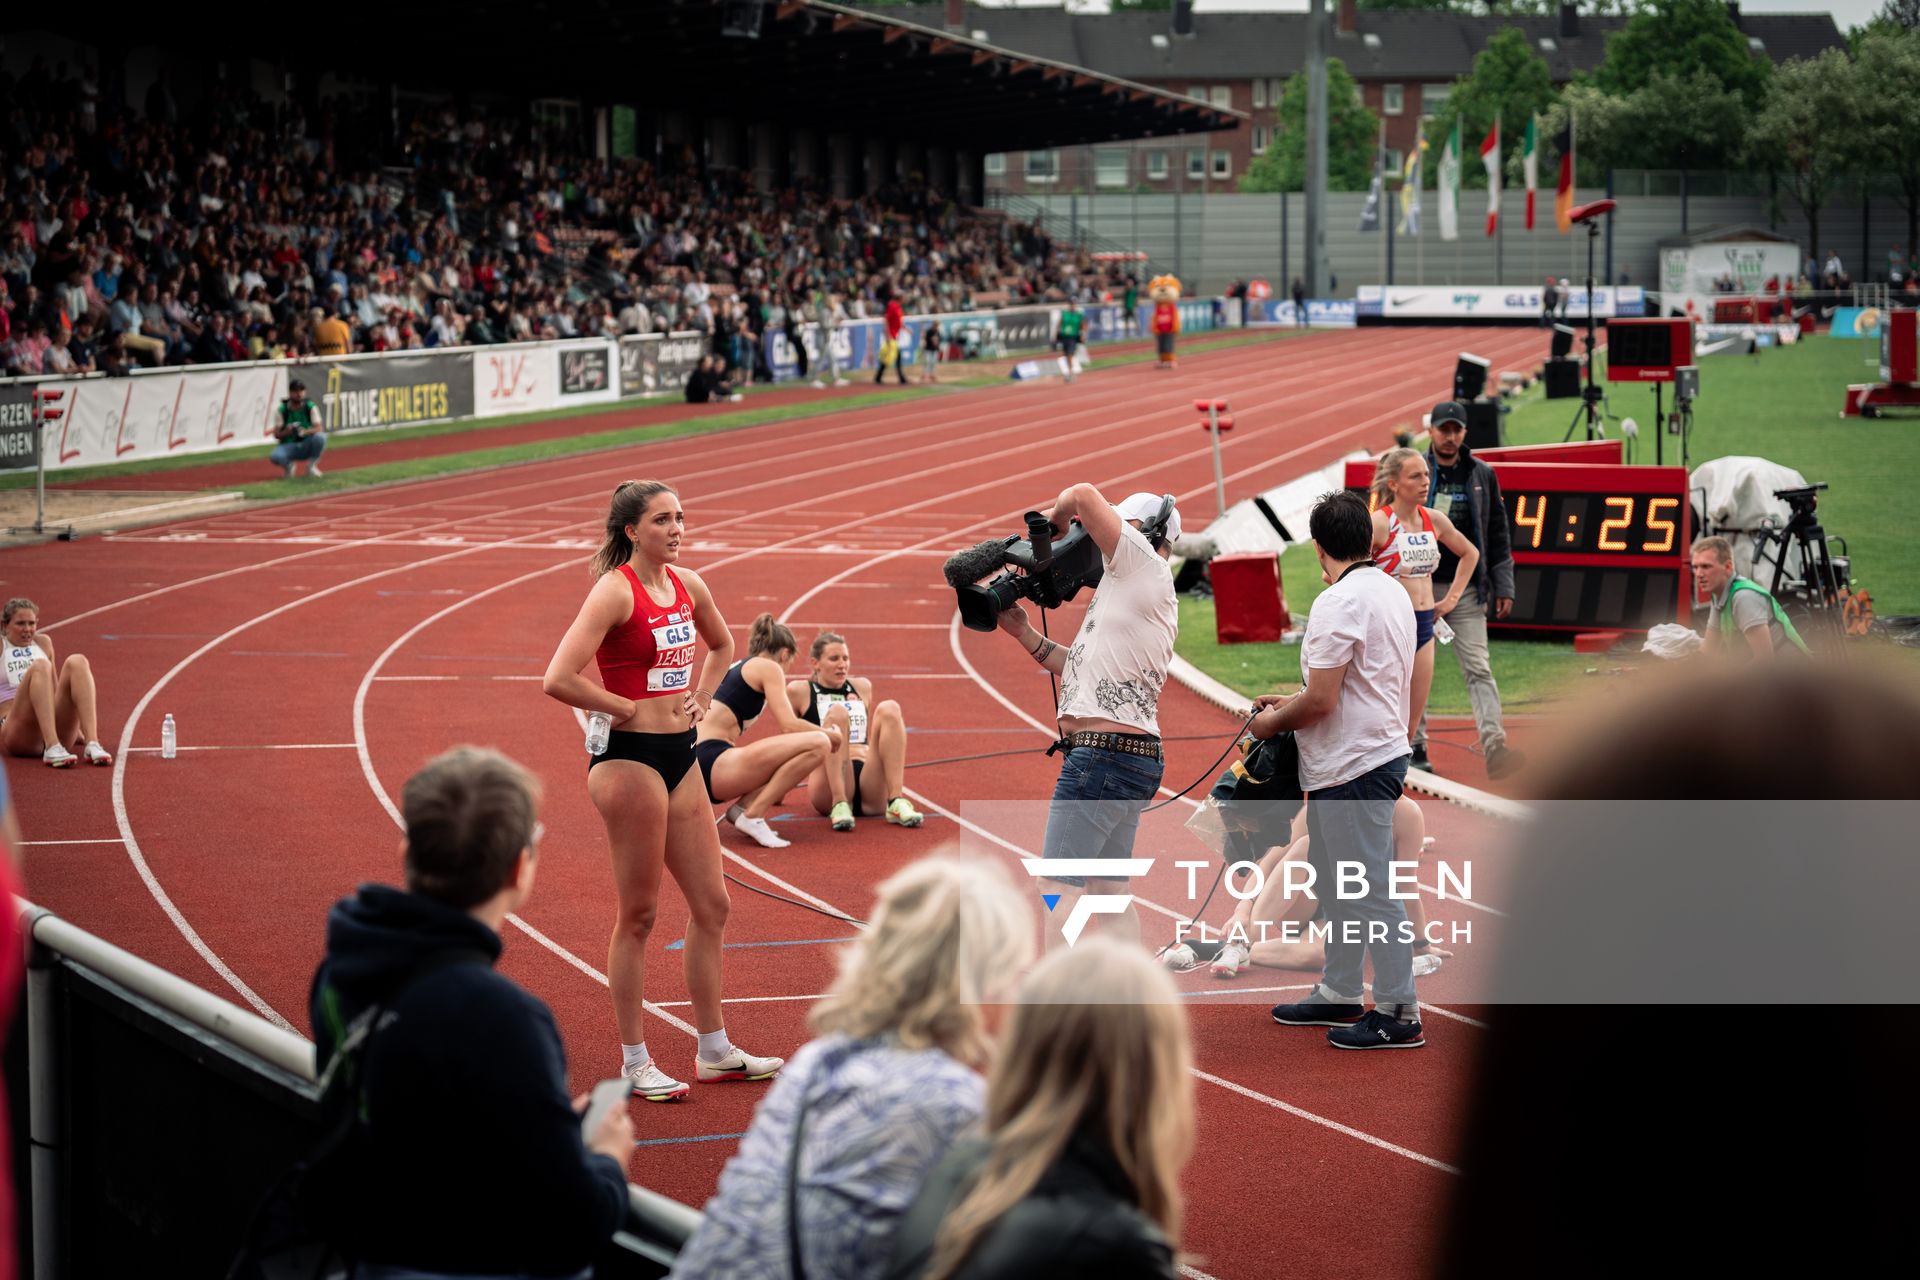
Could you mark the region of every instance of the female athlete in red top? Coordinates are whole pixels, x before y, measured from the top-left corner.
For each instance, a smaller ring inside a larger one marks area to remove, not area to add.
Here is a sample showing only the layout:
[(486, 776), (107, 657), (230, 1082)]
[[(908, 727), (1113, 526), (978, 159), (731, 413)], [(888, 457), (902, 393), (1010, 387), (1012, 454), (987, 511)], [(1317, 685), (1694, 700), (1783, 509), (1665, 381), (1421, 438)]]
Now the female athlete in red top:
[[(678, 558), (686, 524), (676, 491), (662, 482), (625, 481), (615, 490), (606, 522), (606, 538), (593, 563), (597, 581), (548, 666), (543, 685), (546, 694), (570, 706), (613, 717), (607, 750), (589, 760), (588, 792), (604, 821), (613, 855), (619, 913), (609, 951), (609, 981), (623, 1045), (623, 1072), (648, 1100), (671, 1101), (685, 1095), (689, 1087), (662, 1072), (645, 1048), (644, 967), (664, 870), (672, 875), (689, 904), (683, 956), (687, 987), (699, 1033), (695, 1072), (700, 1082), (768, 1078), (780, 1068), (783, 1059), (752, 1056), (733, 1046), (725, 1034), (721, 990), (722, 943), (729, 903), (721, 868), (721, 851), (702, 777), (694, 768), (694, 729), (733, 658), (733, 641), (709, 590), (696, 573), (670, 567)], [(708, 648), (697, 685), (692, 680), (696, 639)], [(603, 685), (582, 673), (597, 658)]]

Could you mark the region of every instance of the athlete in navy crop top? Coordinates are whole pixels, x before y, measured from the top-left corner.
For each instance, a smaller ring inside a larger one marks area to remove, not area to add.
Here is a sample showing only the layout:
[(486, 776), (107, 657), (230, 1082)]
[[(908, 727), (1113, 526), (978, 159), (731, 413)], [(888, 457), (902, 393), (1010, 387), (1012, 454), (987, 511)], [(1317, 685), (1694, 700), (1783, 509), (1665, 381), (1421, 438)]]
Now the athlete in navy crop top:
[[(608, 961), (608, 980), (623, 1049), (622, 1073), (644, 1099), (665, 1102), (684, 1096), (690, 1087), (666, 1073), (648, 1051), (645, 970), (663, 870), (674, 878), (688, 907), (682, 957), (696, 1031), (695, 1076), (699, 1082), (769, 1078), (784, 1060), (750, 1055), (730, 1042), (724, 1025), (722, 975), (724, 932), (729, 910), (719, 842), (701, 783), (692, 771), (695, 728), (734, 656), (732, 636), (706, 584), (692, 571), (677, 567), (686, 527), (677, 492), (667, 483), (626, 481), (615, 489), (605, 521), (605, 539), (594, 559), (595, 583), (551, 660), (542, 684), (547, 695), (580, 711), (613, 717), (607, 750), (590, 758), (587, 790), (605, 825), (613, 862), (617, 912)], [(605, 685), (584, 674), (597, 658)], [(694, 678), (695, 647), (702, 643), (707, 651)]]
[[(791, 843), (774, 832), (765, 817), (768, 811), (811, 774), (822, 768), (845, 741), (839, 730), (824, 731), (804, 722), (792, 709), (785, 692), (786, 668), (798, 649), (790, 630), (765, 612), (752, 623), (746, 658), (730, 666), (715, 692), (712, 709), (699, 726), (694, 750), (712, 803), (730, 803), (725, 818), (737, 831), (765, 847), (782, 848)], [(770, 708), (778, 731), (746, 745), (738, 743), (756, 718)]]

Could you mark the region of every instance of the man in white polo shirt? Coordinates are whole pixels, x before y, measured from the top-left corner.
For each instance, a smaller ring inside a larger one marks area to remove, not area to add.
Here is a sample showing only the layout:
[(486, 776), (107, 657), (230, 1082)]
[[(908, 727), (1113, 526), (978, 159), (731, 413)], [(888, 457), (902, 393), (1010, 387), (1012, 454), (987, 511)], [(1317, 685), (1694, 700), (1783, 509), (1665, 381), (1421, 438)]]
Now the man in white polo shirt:
[[(1305, 689), (1289, 698), (1269, 694), (1258, 699), (1251, 732), (1262, 739), (1292, 729), (1299, 753), (1299, 785), (1308, 799), (1309, 851), (1329, 933), (1322, 981), (1304, 1002), (1275, 1006), (1271, 1016), (1282, 1025), (1331, 1027), (1327, 1039), (1337, 1049), (1414, 1048), (1424, 1044), (1412, 972), (1412, 941), (1403, 902), (1389, 896), (1394, 804), (1403, 790), (1410, 752), (1405, 728), (1414, 655), (1415, 621), (1407, 593), (1372, 563), (1372, 522), (1365, 500), (1338, 491), (1322, 498), (1310, 516), (1310, 532), (1328, 587), (1312, 604), (1301, 649)], [(1338, 866), (1357, 862), (1366, 876), (1366, 895), (1346, 900), (1338, 895)], [(1375, 1007), (1369, 1011), (1362, 1003), (1367, 952), (1372, 954)]]

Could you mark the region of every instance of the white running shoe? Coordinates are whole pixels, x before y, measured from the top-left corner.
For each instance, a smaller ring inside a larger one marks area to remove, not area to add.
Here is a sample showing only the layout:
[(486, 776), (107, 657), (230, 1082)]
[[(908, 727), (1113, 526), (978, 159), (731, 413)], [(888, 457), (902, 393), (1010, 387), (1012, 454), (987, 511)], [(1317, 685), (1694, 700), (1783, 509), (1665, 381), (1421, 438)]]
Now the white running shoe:
[(632, 1084), (635, 1094), (651, 1102), (667, 1102), (678, 1101), (690, 1091), (690, 1085), (673, 1079), (660, 1070), (654, 1060), (650, 1059), (645, 1064), (628, 1070), (623, 1073)]
[(826, 384), (823, 380), (816, 378), (811, 381), (810, 385), (814, 388), (819, 389), (824, 389)]
[(1250, 963), (1250, 950), (1248, 946), (1235, 942), (1227, 942), (1223, 946), (1211, 965), (1210, 972), (1214, 977), (1226, 979), (1236, 977), (1240, 971)]
[(790, 843), (774, 832), (765, 818), (742, 816), (731, 818), (731, 823), (736, 830), (762, 847), (775, 849), (789, 847)]
[(310, 462), (307, 474), (309, 479), (314, 479), (321, 478), (324, 474), (317, 462)]
[(1200, 962), (1194, 950), (1189, 944), (1181, 943), (1167, 949), (1161, 956), (1161, 962), (1169, 970), (1175, 972), (1187, 972), (1198, 967)]
[(1416, 978), (1428, 976), (1441, 968), (1443, 963), (1443, 958), (1437, 955), (1427, 953), (1414, 956), (1412, 960), (1412, 975)]
[(98, 742), (89, 740), (85, 744), (83, 750), (84, 759), (91, 765), (98, 766), (110, 766), (113, 762), (113, 756)]
[(848, 380), (843, 378), (835, 378), (833, 385), (837, 387), (843, 387), (849, 385)]
[(62, 744), (57, 743), (46, 748), (43, 753), (43, 761), (47, 766), (55, 768), (64, 768), (69, 767), (76, 763), (78, 758)]
[(709, 1063), (696, 1054), (696, 1079), (702, 1083), (743, 1080), (750, 1081), (764, 1080), (776, 1074), (784, 1064), (784, 1059), (777, 1057), (758, 1057), (746, 1053), (736, 1046), (728, 1054), (717, 1062)]

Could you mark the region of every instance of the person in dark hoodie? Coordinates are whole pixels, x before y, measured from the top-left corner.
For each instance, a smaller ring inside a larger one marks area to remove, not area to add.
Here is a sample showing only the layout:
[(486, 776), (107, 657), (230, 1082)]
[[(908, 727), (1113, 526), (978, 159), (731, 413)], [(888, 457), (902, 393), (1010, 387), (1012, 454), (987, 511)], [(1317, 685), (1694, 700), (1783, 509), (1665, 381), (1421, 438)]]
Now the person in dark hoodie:
[(1174, 1280), (1183, 1204), (1179, 1179), (1195, 1141), (1191, 1046), (1185, 1010), (1170, 978), (1142, 948), (1104, 936), (1051, 952), (1021, 985), (990, 1074), (982, 1137), (962, 1142), (933, 1170), (898, 1228), (886, 1280)]
[(504, 918), (526, 900), (534, 882), (539, 834), (536, 782), (523, 768), (495, 752), (460, 746), (431, 761), (410, 779), (403, 790), (405, 891), (371, 883), (334, 906), (327, 920), (326, 953), (309, 992), (318, 1070), (324, 1070), (356, 1015), (378, 1003), (388, 1011), (365, 1051), (362, 1119), (348, 1148), (340, 1226), (366, 1277), (582, 1276), (625, 1217), (632, 1124), (626, 1107), (617, 1107), (583, 1143), (578, 1101), (569, 1102), (562, 1042), (548, 1007), (495, 970)]

